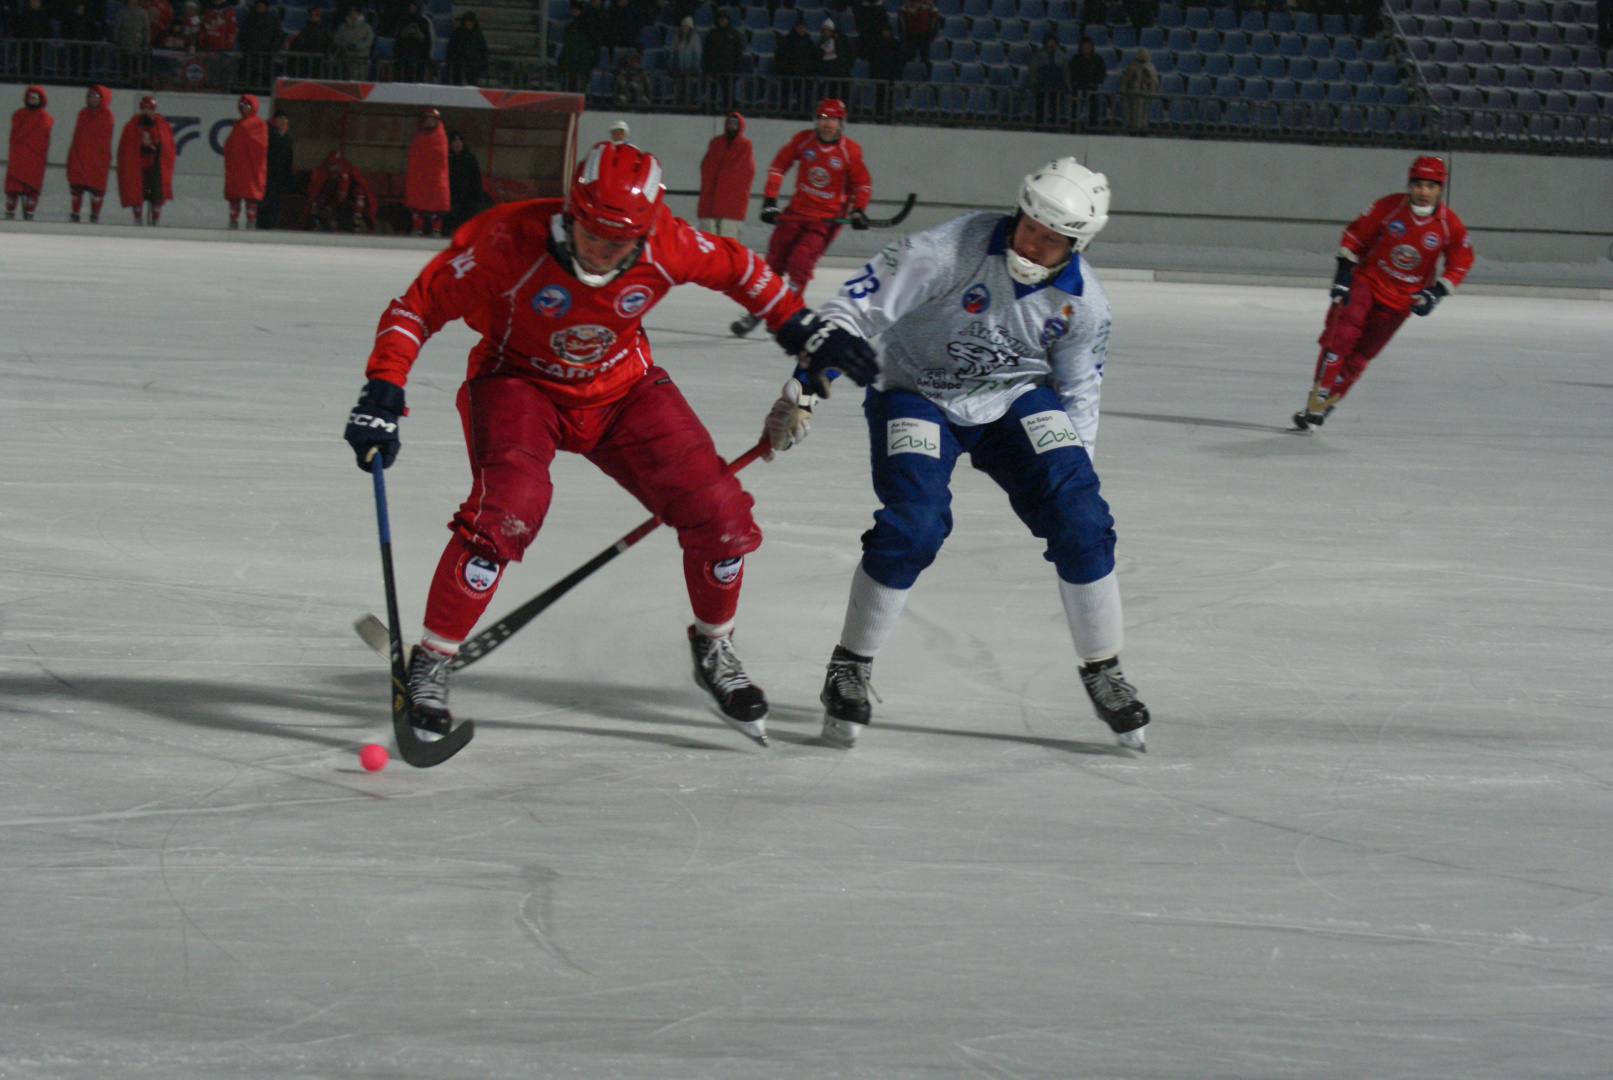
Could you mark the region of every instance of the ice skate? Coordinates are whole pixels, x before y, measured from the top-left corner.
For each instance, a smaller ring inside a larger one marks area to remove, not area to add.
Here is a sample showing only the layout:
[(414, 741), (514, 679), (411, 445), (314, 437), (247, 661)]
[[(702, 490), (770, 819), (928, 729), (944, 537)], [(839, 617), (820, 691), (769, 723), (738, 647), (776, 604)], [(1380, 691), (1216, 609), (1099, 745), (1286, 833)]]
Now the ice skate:
[(1116, 735), (1119, 745), (1138, 751), (1146, 751), (1143, 729), (1150, 721), (1148, 710), (1138, 698), (1135, 688), (1125, 680), (1117, 656), (1083, 665), (1080, 669), (1080, 677), (1098, 715)]
[(693, 660), (693, 674), (696, 683), (710, 694), (720, 717), (733, 728), (763, 746), (769, 745), (765, 727), (768, 705), (763, 691), (749, 680), (733, 647), (732, 634), (716, 638), (700, 635), (695, 626), (689, 626), (688, 634)]
[(81, 223), (81, 217), (79, 213), (71, 213), (70, 216), (70, 221), (73, 223)]
[(453, 657), (423, 643), (416, 646), (410, 659), (408, 673), (408, 691), (411, 704), (410, 721), (422, 741), (436, 741), (452, 729), (452, 716), (448, 709), (449, 680)]
[(822, 737), (828, 743), (848, 749), (855, 745), (860, 728), (869, 724), (871, 716), (870, 702), (872, 658), (863, 657), (837, 645), (832, 653), (820, 699), (825, 708)]
[(760, 323), (760, 317), (747, 313), (732, 323), (730, 327), (731, 331), (735, 336), (744, 337)]

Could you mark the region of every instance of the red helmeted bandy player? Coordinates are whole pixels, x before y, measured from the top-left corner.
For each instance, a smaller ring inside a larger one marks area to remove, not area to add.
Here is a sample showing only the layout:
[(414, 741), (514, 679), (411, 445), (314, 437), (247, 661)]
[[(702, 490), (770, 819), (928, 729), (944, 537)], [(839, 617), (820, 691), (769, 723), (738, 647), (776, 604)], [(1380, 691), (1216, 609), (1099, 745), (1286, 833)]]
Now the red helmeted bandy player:
[(1410, 167), (1407, 194), (1393, 194), (1376, 200), (1343, 231), (1327, 320), (1320, 338), (1321, 352), (1315, 368), (1315, 381), (1304, 409), (1292, 417), (1297, 431), (1320, 426), (1410, 314), (1427, 316), (1443, 297), (1456, 290), (1471, 267), (1475, 256), (1463, 222), (1441, 199), (1448, 175), (1443, 159), (1422, 155)]
[(411, 722), (429, 739), (452, 729), (447, 705), (450, 662), (485, 610), (507, 562), (519, 560), (541, 527), (552, 497), (550, 465), (558, 449), (586, 456), (677, 531), (695, 623), (688, 629), (697, 682), (711, 694), (727, 723), (765, 743), (766, 697), (747, 677), (731, 642), (745, 555), (761, 544), (748, 496), (717, 454), (712, 439), (668, 375), (654, 363), (640, 320), (673, 286), (690, 281), (723, 292), (767, 322), (781, 344), (825, 385), (832, 368), (865, 385), (877, 372), (875, 353), (863, 340), (816, 317), (767, 265), (736, 241), (700, 233), (672, 215), (663, 202), (662, 167), (653, 156), (630, 144), (600, 143), (580, 163), (567, 198), (504, 203), (470, 220), (381, 317), (362, 393), (345, 430), (362, 468), (391, 465), (399, 449), (398, 418), (405, 413), (404, 382), (426, 339), (457, 317), (481, 334), (457, 400), (472, 464), (472, 490), (450, 523), (452, 534), (427, 594), (423, 640), (410, 659)]
[[(801, 295), (814, 274), (815, 266), (840, 229), (833, 219), (848, 218), (855, 230), (869, 228), (865, 210), (873, 192), (860, 145), (842, 134), (847, 110), (840, 100), (826, 98), (817, 105), (814, 127), (798, 133), (777, 153), (768, 171), (760, 220), (774, 226), (768, 248), (767, 263), (776, 273), (787, 278), (791, 288)], [(790, 167), (797, 166), (796, 191), (781, 213), (776, 200)], [(755, 327), (757, 319), (747, 314), (731, 325), (732, 332), (742, 337)]]

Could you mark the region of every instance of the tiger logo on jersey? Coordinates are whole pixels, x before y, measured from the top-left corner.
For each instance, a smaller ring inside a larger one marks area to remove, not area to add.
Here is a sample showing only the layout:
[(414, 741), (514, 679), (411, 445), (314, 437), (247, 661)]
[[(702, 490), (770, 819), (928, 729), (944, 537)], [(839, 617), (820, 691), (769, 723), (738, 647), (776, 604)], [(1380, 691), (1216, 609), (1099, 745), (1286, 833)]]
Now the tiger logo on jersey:
[(609, 328), (597, 325), (580, 325), (566, 327), (556, 331), (550, 337), (549, 344), (555, 354), (570, 362), (578, 364), (592, 364), (601, 360), (616, 340), (616, 334)]

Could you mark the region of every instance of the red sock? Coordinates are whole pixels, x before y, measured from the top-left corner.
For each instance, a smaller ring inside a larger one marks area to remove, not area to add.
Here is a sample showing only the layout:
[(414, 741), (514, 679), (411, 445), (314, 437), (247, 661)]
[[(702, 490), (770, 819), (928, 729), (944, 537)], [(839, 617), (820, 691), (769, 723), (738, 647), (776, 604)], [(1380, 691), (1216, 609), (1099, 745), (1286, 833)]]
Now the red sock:
[(71, 212), (74, 216), (80, 215), (83, 195), (82, 191), (74, 191), (72, 195)]
[(233, 223), (238, 224), (240, 214), (241, 202), (237, 199), (231, 199), (229, 202), (229, 220)]
[(684, 569), (688, 591), (695, 618), (698, 622), (714, 628), (730, 627), (736, 615), (743, 575), (743, 556), (713, 563), (685, 550), (684, 555)]
[(258, 206), (258, 202), (254, 200), (246, 200), (246, 217), (249, 226), (254, 225), (257, 219)]
[(14, 215), (17, 201), (17, 194), (7, 194), (6, 199), (6, 212)]
[(433, 578), (426, 605), (424, 626), (427, 631), (449, 641), (460, 642), (467, 638), (487, 607), (495, 591), (503, 565), (478, 553), (457, 532), (444, 550)]
[(104, 199), (104, 194), (93, 194), (91, 204), (91, 214), (92, 218), (98, 218), (101, 211)]

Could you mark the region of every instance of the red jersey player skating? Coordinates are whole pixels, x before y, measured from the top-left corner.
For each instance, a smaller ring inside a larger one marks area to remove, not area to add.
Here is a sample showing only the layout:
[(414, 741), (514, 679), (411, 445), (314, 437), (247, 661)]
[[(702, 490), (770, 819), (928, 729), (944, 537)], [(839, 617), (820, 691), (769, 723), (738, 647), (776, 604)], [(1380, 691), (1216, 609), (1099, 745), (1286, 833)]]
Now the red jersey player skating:
[[(868, 229), (866, 208), (871, 196), (871, 180), (858, 143), (842, 135), (847, 110), (841, 101), (827, 98), (818, 104), (813, 128), (799, 132), (777, 153), (768, 171), (760, 220), (773, 227), (766, 260), (775, 273), (787, 278), (791, 289), (802, 295), (820, 259), (840, 229), (835, 219), (849, 219), (854, 229)], [(796, 191), (781, 213), (776, 200), (790, 167), (797, 166)], [(747, 314), (731, 325), (732, 332), (742, 337), (757, 325), (757, 319)]]
[(542, 526), (552, 495), (550, 464), (560, 449), (584, 455), (677, 531), (695, 623), (688, 629), (696, 681), (711, 694), (725, 720), (757, 741), (765, 741), (766, 697), (747, 677), (731, 643), (745, 556), (761, 544), (748, 496), (717, 454), (712, 439), (666, 372), (655, 365), (640, 320), (673, 286), (691, 281), (725, 293), (770, 325), (780, 343), (823, 383), (834, 368), (864, 386), (877, 373), (874, 351), (861, 339), (813, 315), (770, 268), (735, 240), (707, 236), (674, 217), (664, 204), (660, 162), (631, 144), (600, 143), (580, 163), (567, 198), (506, 203), (472, 218), (381, 317), (363, 391), (345, 432), (362, 468), (391, 465), (398, 451), (398, 418), (405, 413), (403, 384), (426, 339), (455, 318), (481, 333), (456, 400), (471, 459), (473, 487), (448, 526), (453, 534), (440, 560), (427, 597), (423, 639), (408, 667), (412, 723), (428, 739), (452, 730), (447, 704), (450, 663), (489, 603), (506, 563), (519, 560)]
[(1297, 431), (1320, 426), (1410, 314), (1427, 316), (1440, 300), (1460, 286), (1475, 257), (1463, 222), (1441, 199), (1448, 175), (1443, 159), (1422, 155), (1410, 168), (1407, 194), (1393, 194), (1374, 201), (1343, 233), (1334, 282), (1312, 389), (1304, 409), (1292, 417)]

